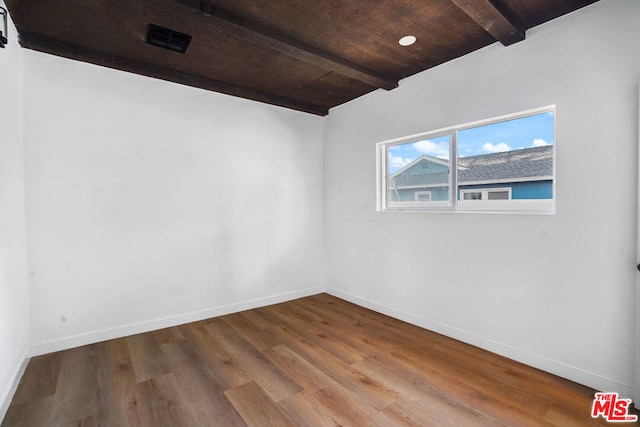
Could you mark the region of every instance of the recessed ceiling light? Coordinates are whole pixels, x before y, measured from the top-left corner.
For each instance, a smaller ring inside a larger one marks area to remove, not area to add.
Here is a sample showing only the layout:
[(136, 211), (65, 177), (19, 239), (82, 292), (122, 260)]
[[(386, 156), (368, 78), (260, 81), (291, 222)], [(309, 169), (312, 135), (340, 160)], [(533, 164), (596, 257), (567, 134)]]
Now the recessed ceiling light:
[(401, 38), (400, 39), (398, 43), (402, 46), (409, 46), (415, 43), (416, 41), (416, 37), (411, 35), (408, 35)]

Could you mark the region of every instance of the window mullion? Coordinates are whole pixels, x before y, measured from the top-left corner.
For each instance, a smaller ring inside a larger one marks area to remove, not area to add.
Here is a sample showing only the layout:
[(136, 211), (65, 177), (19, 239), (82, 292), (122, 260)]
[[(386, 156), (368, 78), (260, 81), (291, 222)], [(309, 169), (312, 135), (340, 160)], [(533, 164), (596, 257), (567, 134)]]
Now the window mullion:
[(458, 154), (457, 145), (457, 130), (451, 133), (450, 154), (450, 165), (451, 169), (450, 174), (450, 193), (451, 207), (454, 211), (458, 209), (458, 188), (457, 181), (458, 177), (457, 170), (457, 152)]

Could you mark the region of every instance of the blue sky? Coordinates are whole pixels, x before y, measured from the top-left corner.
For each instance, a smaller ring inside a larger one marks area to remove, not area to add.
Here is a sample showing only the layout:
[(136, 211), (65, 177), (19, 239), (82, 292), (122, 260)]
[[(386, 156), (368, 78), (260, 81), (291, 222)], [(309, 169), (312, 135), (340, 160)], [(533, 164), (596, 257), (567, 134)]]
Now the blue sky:
[[(458, 150), (459, 156), (464, 157), (554, 144), (554, 116), (552, 112), (544, 113), (458, 131)], [(389, 164), (389, 172), (393, 173), (405, 166), (412, 161), (424, 154), (445, 159), (449, 157), (449, 135), (436, 138), (431, 138), (390, 147), (388, 147)]]

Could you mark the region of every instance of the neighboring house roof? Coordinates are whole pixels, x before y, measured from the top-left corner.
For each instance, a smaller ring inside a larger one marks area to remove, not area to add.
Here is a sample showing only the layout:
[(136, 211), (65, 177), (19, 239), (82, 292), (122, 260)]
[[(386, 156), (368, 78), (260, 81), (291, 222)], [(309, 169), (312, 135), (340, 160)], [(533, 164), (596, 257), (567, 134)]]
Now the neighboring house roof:
[[(528, 148), (496, 153), (458, 158), (458, 180), (459, 184), (497, 181), (501, 182), (530, 180), (549, 179), (553, 174), (553, 144), (547, 146)], [(448, 172), (424, 173), (416, 173), (415, 167), (423, 162), (442, 163), (442, 159), (438, 159), (428, 156), (422, 156), (389, 177), (391, 186), (396, 188), (409, 187), (430, 186), (448, 183)]]

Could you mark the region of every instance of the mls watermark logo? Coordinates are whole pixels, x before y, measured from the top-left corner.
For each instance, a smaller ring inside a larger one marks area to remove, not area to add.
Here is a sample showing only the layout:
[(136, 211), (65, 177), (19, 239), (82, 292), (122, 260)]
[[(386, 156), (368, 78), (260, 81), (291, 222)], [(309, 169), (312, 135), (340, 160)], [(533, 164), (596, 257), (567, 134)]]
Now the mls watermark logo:
[(592, 418), (597, 418), (601, 416), (609, 422), (633, 422), (637, 421), (638, 417), (637, 415), (629, 415), (628, 411), (631, 404), (631, 399), (621, 399), (618, 397), (618, 393), (599, 393), (601, 392), (595, 394), (591, 414)]

